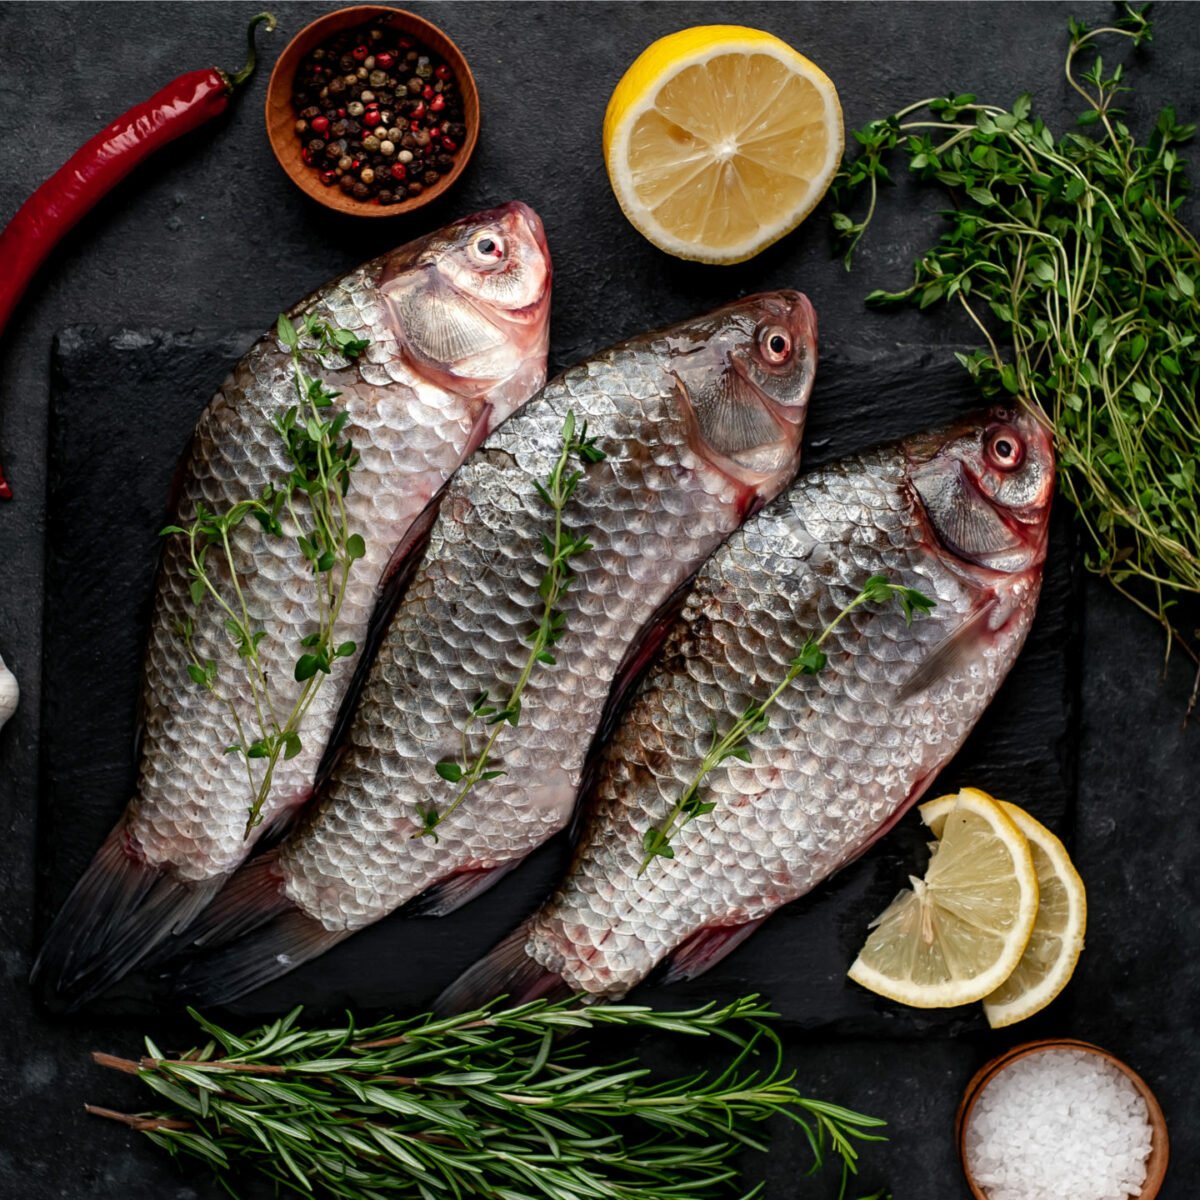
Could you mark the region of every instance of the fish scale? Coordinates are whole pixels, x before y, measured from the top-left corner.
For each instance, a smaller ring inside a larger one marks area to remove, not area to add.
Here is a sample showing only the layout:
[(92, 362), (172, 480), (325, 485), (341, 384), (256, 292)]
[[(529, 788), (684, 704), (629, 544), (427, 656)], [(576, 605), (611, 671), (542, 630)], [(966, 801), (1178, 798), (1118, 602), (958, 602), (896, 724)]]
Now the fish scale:
[[(698, 975), (779, 906), (808, 892), (877, 839), (929, 783), (966, 737), (1013, 664), (1031, 624), (1038, 595), (1053, 463), (1048, 441), (1030, 417), (1016, 419), (1029, 438), (1029, 482), (1008, 486), (1022, 498), (1037, 493), (1038, 502), (1012, 521), (1028, 544), (1027, 564), (1007, 575), (950, 553), (937, 541), (913, 479), (922, 461), (905, 442), (814, 470), (728, 539), (702, 568), (650, 672), (598, 760), (596, 788), (573, 865), (548, 903), (444, 993), (438, 1008), (455, 1012), (505, 992), (515, 1004), (533, 996), (582, 992), (597, 998), (619, 998), (675, 954), (671, 977)], [(819, 672), (797, 678), (767, 711), (766, 727), (746, 740), (749, 763), (730, 758), (704, 777), (700, 797), (716, 807), (684, 824), (671, 838), (672, 857), (644, 862), (643, 835), (665, 825), (713, 742), (780, 682), (806, 639), (829, 627), (871, 576), (883, 574), (890, 583), (919, 590), (936, 603), (931, 612), (907, 623), (898, 603), (864, 605), (848, 614), (821, 645), (828, 661)], [(919, 668), (944, 663), (931, 683), (907, 694)], [(980, 503), (980, 493), (951, 472), (949, 486)], [(969, 654), (948, 652), (969, 635)]]
[[(252, 794), (243, 757), (220, 752), (239, 738), (227, 706), (189, 679), (178, 626), (191, 616), (198, 657), (217, 662), (219, 682), (241, 677), (242, 665), (223, 625), (224, 612), (208, 600), (197, 611), (188, 598), (188, 556), (184, 539), (175, 537), (165, 549), (146, 662), (142, 761), (127, 827), (148, 864), (171, 867), (181, 879), (200, 880), (231, 870), (246, 854), (244, 827)], [(345, 430), (361, 456), (345, 500), (350, 529), (366, 532), (366, 555), (352, 569), (338, 625), (345, 638), (360, 641), (379, 595), (379, 581), (394, 546), (459, 460), (480, 406), (469, 398), (453, 397), (417, 377), (402, 361), (379, 304), (360, 298), (375, 286), (381, 262), (325, 289), (291, 314), (297, 321), (309, 312), (370, 341), (377, 359), (389, 363), (366, 380), (355, 364), (322, 368), (322, 379), (342, 395), (337, 404), (351, 415)], [(296, 400), (289, 352), (272, 336), (256, 345), (225, 382), (196, 429), (194, 462), (177, 504), (180, 522), (188, 525), (200, 506), (222, 513), (290, 470), (273, 418)], [(315, 591), (311, 567), (297, 545), (298, 526), (284, 516), (282, 537), (266, 538), (256, 522), (245, 522), (233, 535), (234, 560), (252, 626), (267, 633), (260, 650), (280, 713), (288, 712), (304, 686), (291, 675), (301, 638), (314, 629)], [(266, 824), (305, 799), (357, 655), (338, 662), (337, 675), (320, 689), (305, 721), (302, 753), (277, 764), (263, 818)], [(210, 571), (221, 594), (230, 595), (230, 573), (220, 557), (210, 552)], [(250, 697), (242, 693), (237, 706), (244, 727), (253, 729), (256, 716)], [(253, 764), (256, 789), (266, 766)]]
[[(229, 999), (303, 961), (419, 896), (425, 912), (440, 915), (470, 900), (570, 821), (592, 740), (635, 652), (662, 633), (651, 619), (722, 539), (793, 476), (812, 377), (816, 333), (810, 304), (796, 292), (755, 296), (664, 332), (623, 343), (566, 372), (482, 445), (444, 488), (421, 559), (385, 632), (337, 756), (315, 804), (276, 852), (240, 870), (193, 932), (202, 957), (181, 969), (177, 990), (208, 1002)], [(505, 774), (478, 782), (450, 812), (460, 786), (438, 776), (437, 763), (473, 763), (492, 728), (478, 720), (466, 728), (473, 702), (483, 690), (498, 709), (506, 705), (522, 674), (545, 605), (538, 592), (549, 560), (542, 541), (554, 532), (554, 512), (536, 491), (560, 458), (568, 412), (606, 456), (585, 466), (563, 513), (563, 527), (592, 544), (569, 562), (574, 581), (555, 605), (566, 621), (551, 664), (535, 664), (523, 694), (518, 725), (501, 724), (487, 766)], [(698, 411), (713, 391), (729, 392), (731, 408), (716, 418)], [(428, 809), (442, 814), (432, 836), (423, 834)], [(745, 446), (747, 423), (760, 430), (760, 442)], [(741, 405), (759, 414), (750, 423), (735, 412)], [(765, 358), (768, 333), (782, 349)]]
[[(278, 858), (286, 894), (328, 929), (351, 930), (370, 923), (454, 871), (491, 869), (540, 843), (564, 825), (573, 806), (588, 743), (600, 717), (614, 676), (635, 629), (736, 522), (737, 497), (730, 477), (699, 458), (688, 446), (689, 431), (674, 405), (674, 383), (660, 368), (665, 348), (659, 343), (640, 351), (610, 354), (548, 387), (538, 403), (505, 424), (461, 470), (447, 490), (422, 568), (409, 586), (402, 614), (389, 631), (361, 697), (346, 752), (321, 804)], [(492, 762), (508, 775), (479, 787), (479, 800), (463, 804), (438, 827), (438, 839), (419, 838), (422, 807), (448, 807), (456, 787), (433, 774), (432, 763), (459, 757), (463, 721), (475, 696), (485, 685), (496, 699), (510, 694), (523, 667), (542, 606), (536, 590), (547, 562), (540, 545), (551, 515), (531, 485), (550, 474), (561, 448), (561, 428), (570, 409), (610, 453), (605, 463), (589, 465), (563, 516), (567, 528), (585, 532), (594, 548), (571, 562), (576, 580), (559, 606), (567, 617), (567, 634), (555, 648), (557, 664), (538, 666), (524, 694), (520, 726), (502, 732)], [(391, 815), (376, 829), (364, 823), (363, 792), (388, 801)], [(649, 462), (639, 446), (650, 429), (658, 441)], [(635, 533), (627, 519), (630, 512), (649, 514)], [(675, 471), (688, 471), (691, 487), (675, 488)]]
[[(355, 361), (332, 353), (304, 368), (340, 395), (334, 405), (348, 417), (343, 432), (359, 455), (343, 499), (349, 531), (363, 537), (366, 555), (352, 565), (334, 633), (338, 643), (356, 643), (317, 690), (299, 725), (300, 753), (277, 761), (258, 827), (247, 834), (247, 815), (265, 777), (266, 762), (226, 751), (271, 729), (267, 712), (260, 713), (225, 619), (230, 615), (210, 595), (193, 604), (187, 537), (174, 533), (164, 545), (144, 663), (140, 749), (136, 794), (60, 912), (33, 971), (49, 983), (49, 999), (78, 1007), (195, 916), (249, 852), (260, 834), (306, 801), (382, 594), (389, 562), (414, 521), (473, 444), (539, 388), (545, 377), (550, 269), (539, 219), (516, 202), (463, 220), (366, 264), (315, 292), (288, 313), (297, 328), (308, 315), (370, 343)], [(260, 340), (234, 368), (202, 415), (180, 469), (173, 507), (177, 524), (189, 526), (202, 508), (219, 515), (281, 483), (292, 472), (285, 444), (273, 422), (298, 400), (292, 354), (274, 331)], [(319, 627), (318, 587), (297, 540), (314, 524), (308, 499), (299, 491), (279, 514), (282, 536), (269, 536), (251, 516), (230, 534), (231, 571), (220, 544), (210, 547), (204, 566), (218, 592), (250, 629), (264, 634), (258, 648), (279, 728), (284, 727), (305, 685), (293, 677), (303, 638)], [(446, 321), (460, 312), (464, 329), (483, 331), (488, 345), (458, 360), (438, 359), (396, 312), (399, 303), (411, 317), (433, 303)], [(195, 657), (217, 669), (212, 691), (191, 680), (181, 627), (190, 619)], [(487, 255), (472, 255), (481, 239), (490, 246)]]

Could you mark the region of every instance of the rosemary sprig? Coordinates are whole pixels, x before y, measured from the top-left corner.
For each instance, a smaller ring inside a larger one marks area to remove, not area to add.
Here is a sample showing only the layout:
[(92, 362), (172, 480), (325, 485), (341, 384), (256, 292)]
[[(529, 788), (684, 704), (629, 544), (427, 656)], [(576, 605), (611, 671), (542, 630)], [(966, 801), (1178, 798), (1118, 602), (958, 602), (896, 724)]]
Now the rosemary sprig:
[[(531, 647), (516, 683), (506, 701), (493, 703), (486, 689), (473, 700), (463, 727), (459, 761), (442, 760), (434, 766), (441, 779), (459, 785), (451, 803), (441, 811), (433, 804), (421, 812), (423, 827), (416, 836), (432, 836), (436, 841), (438, 825), (457, 809), (477, 784), (506, 774), (503, 770), (491, 768), (491, 753), (505, 724), (516, 727), (519, 723), (523, 693), (537, 664), (552, 665), (557, 661), (550, 648), (565, 634), (566, 616), (557, 606), (575, 579), (569, 569), (570, 560), (592, 548), (586, 536), (573, 533), (564, 526), (563, 512), (584, 473), (581, 468), (568, 471), (573, 455), (585, 465), (601, 462), (606, 456), (588, 436), (586, 421), (577, 432), (575, 414), (568, 410), (562, 430), (560, 453), (544, 484), (536, 481), (533, 485), (542, 501), (553, 513), (552, 534), (542, 534), (542, 549), (549, 563), (536, 591), (543, 604), (538, 626), (528, 637)], [(470, 732), (477, 721), (490, 730), (477, 751), (470, 748)]]
[[(300, 1009), (243, 1037), (192, 1014), (210, 1039), (203, 1046), (171, 1059), (147, 1039), (147, 1056), (135, 1062), (97, 1054), (98, 1063), (134, 1074), (156, 1093), (157, 1111), (134, 1115), (89, 1106), (90, 1112), (124, 1122), (170, 1152), (203, 1160), (225, 1181), (235, 1165), (245, 1164), (295, 1194), (321, 1192), (350, 1200), (479, 1196), (494, 1200), (696, 1200), (737, 1193), (737, 1157), (744, 1149), (765, 1150), (760, 1124), (774, 1115), (788, 1118), (802, 1129), (817, 1171), (831, 1155), (841, 1166), (842, 1194), (858, 1167), (859, 1143), (882, 1140), (877, 1119), (801, 1095), (785, 1067), (769, 1009), (752, 995), (729, 1005), (661, 1013), (639, 1006), (597, 1006), (539, 1001), (506, 1011), (491, 1007), (448, 1019), (418, 1018), (309, 1030), (299, 1025)], [(649, 1032), (723, 1040), (731, 1049), (723, 1069), (657, 1079), (636, 1058), (611, 1062), (589, 1053), (594, 1035), (613, 1028), (626, 1037)]]
[(747, 742), (751, 736), (765, 731), (769, 723), (768, 710), (801, 675), (815, 675), (826, 666), (827, 656), (820, 648), (848, 614), (865, 603), (886, 603), (893, 598), (899, 602), (909, 625), (917, 612), (924, 613), (935, 607), (935, 602), (918, 590), (892, 583), (883, 575), (875, 575), (868, 578), (859, 592), (835, 616), (817, 636), (809, 635), (780, 683), (760, 702), (750, 703), (725, 735), (719, 735), (714, 721), (710, 746), (695, 774), (663, 822), (646, 830), (643, 840), (643, 857), (638, 874), (643, 874), (654, 858), (674, 858), (673, 838), (686, 824), (716, 809), (716, 802), (704, 799), (700, 789), (710, 773), (731, 758), (747, 763), (752, 760)]
[[(370, 343), (308, 314), (298, 328), (282, 313), (277, 320), (277, 336), (290, 352), (297, 402), (278, 415), (273, 424), (285, 444), (292, 470), (284, 480), (267, 486), (259, 498), (243, 501), (218, 514), (199, 504), (191, 526), (168, 525), (161, 533), (187, 539), (191, 601), (197, 609), (207, 600), (219, 606), (227, 633), (239, 656), (254, 708), (254, 723), (246, 728), (233, 690), (219, 691), (217, 662), (202, 659), (194, 642), (195, 621), (190, 616), (178, 626), (192, 681), (215, 695), (229, 709), (238, 739), (224, 750), (244, 759), (251, 799), (245, 831), (246, 838), (260, 821), (279, 758), (291, 759), (302, 751), (300, 728), (322, 682), (338, 659), (355, 654), (355, 641), (337, 641), (337, 625), (354, 561), (365, 556), (364, 537), (350, 529), (344, 498), (358, 457), (349, 439), (341, 437), (349, 415), (345, 410), (326, 420), (326, 413), (340, 394), (305, 372), (305, 357), (322, 364), (330, 356), (356, 359)], [(293, 677), (304, 685), (288, 710), (273, 692), (260, 647), (267, 633), (253, 624), (233, 553), (232, 534), (252, 515), (267, 536), (284, 537), (281, 517), (286, 511), (297, 541), (315, 576), (315, 629), (303, 638)], [(228, 591), (223, 591), (208, 562), (214, 551), (222, 565)], [(254, 762), (263, 763), (263, 773), (256, 779)]]
[(1116, 26), (1092, 30), (1072, 19), (1064, 72), (1068, 83), (1087, 104), (1076, 129), (1056, 138), (1023, 94), (1008, 109), (978, 102), (972, 94), (922, 100), (857, 132), (861, 154), (844, 165), (835, 189), (843, 205), (865, 190), (868, 210), (860, 222), (841, 211), (832, 218), (848, 242), (847, 261), (874, 215), (879, 183), (889, 178), (883, 159), (898, 147), (916, 179), (946, 187), (954, 200), (946, 231), (916, 265), (910, 287), (870, 294), (872, 304), (958, 302), (986, 340), (986, 348), (959, 357), (985, 394), (1013, 396), (1052, 424), (1058, 453), (1060, 486), (1081, 520), (1090, 546), (1085, 564), (1162, 624), (1168, 639), (1200, 663), (1198, 636), (1178, 622), (1178, 599), (1200, 594), (1200, 516), (1195, 487), (1200, 446), (1200, 294), (1200, 244), (1177, 216), (1188, 184), (1179, 147), (1195, 133), (1166, 107), (1144, 144), (1131, 132), (1120, 104), (1128, 90), (1121, 65), (1107, 73), (1096, 44), (1115, 37), (1141, 47), (1152, 37), (1146, 10), (1127, 6)]

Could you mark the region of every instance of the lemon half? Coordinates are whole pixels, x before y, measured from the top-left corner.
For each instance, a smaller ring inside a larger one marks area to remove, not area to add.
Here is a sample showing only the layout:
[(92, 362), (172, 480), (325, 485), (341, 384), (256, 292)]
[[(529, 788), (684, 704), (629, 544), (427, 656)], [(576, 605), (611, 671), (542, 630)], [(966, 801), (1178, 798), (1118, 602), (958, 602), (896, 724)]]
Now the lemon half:
[(872, 925), (872, 932), (848, 974), (851, 979), (874, 992), (915, 1007), (928, 1008), (957, 1006), (981, 1000), (999, 988), (1016, 968), (1031, 938), (1038, 911), (1039, 889), (1028, 840), (1001, 805), (982, 792), (968, 788), (960, 792), (942, 819), (942, 833), (923, 881), (912, 877), (912, 888), (901, 893)]
[(616, 196), (629, 221), (656, 246), (678, 257), (714, 263), (734, 263), (748, 259), (795, 228), (824, 195), (838, 167), (844, 144), (842, 112), (834, 84), (818, 67), (779, 38), (759, 30), (733, 25), (697, 26), (663, 38), (649, 46), (630, 67), (612, 94), (604, 120), (603, 143), (607, 169)]
[[(1008, 1027), (1044, 1009), (1061, 991), (1072, 976), (1084, 945), (1087, 911), (1086, 890), (1060, 839), (1018, 806), (1002, 801), (998, 802), (1028, 840), (1039, 885), (1039, 908), (1031, 937), (1021, 959), (1009, 978), (984, 1000), (984, 1012), (992, 1028)], [(946, 796), (920, 805), (921, 819), (939, 837), (947, 814), (953, 807), (956, 797)]]

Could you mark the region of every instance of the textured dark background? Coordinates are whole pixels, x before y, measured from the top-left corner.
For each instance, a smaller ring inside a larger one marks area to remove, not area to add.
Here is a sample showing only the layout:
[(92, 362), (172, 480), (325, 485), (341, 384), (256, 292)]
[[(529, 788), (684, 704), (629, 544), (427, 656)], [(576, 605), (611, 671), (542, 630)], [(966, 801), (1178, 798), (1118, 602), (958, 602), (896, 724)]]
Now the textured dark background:
[[(170, 1042), (177, 1015), (135, 1011), (135, 996), (105, 1014), (54, 1020), (34, 1005), (24, 982), (40, 930), (124, 799), (139, 630), (164, 470), (223, 370), (282, 306), (361, 260), (464, 211), (517, 196), (543, 215), (556, 264), (553, 367), (560, 367), (615, 339), (762, 286), (803, 286), (820, 311), (822, 352), (830, 363), (813, 404), (809, 462), (924, 423), (932, 397), (968, 398), (944, 362), (969, 332), (947, 314), (872, 316), (860, 304), (869, 287), (898, 283), (937, 225), (930, 196), (892, 195), (849, 277), (833, 257), (822, 216), (754, 262), (729, 270), (681, 264), (654, 251), (621, 219), (604, 178), (598, 134), (605, 100), (626, 64), (654, 37), (695, 21), (734, 20), (771, 29), (810, 54), (839, 84), (849, 127), (923, 96), (967, 88), (1004, 103), (1026, 87), (1057, 129), (1072, 109), (1060, 71), (1068, 12), (1101, 24), (1108, 5), (582, 5), (430, 4), (422, 7), (462, 45), (480, 80), (485, 126), (481, 147), (460, 185), (441, 205), (410, 220), (359, 222), (310, 205), (270, 159), (261, 119), (262, 76), (229, 116), (156, 157), (93, 213), (54, 255), (0, 345), (0, 451), (19, 498), (0, 510), (0, 650), (22, 680), (22, 709), (0, 737), (0, 1197), (207, 1198), (222, 1194), (198, 1167), (180, 1171), (151, 1147), (81, 1113), (82, 1100), (135, 1107), (135, 1089), (89, 1065), (88, 1049), (134, 1050), (143, 1031)], [(897, 886), (921, 836), (912, 823), (817, 896), (785, 913), (706, 980), (658, 994), (658, 1003), (761, 986), (790, 1017), (789, 1052), (805, 1089), (887, 1117), (894, 1140), (868, 1155), (863, 1185), (889, 1183), (904, 1200), (966, 1196), (952, 1152), (951, 1115), (968, 1076), (988, 1055), (1026, 1036), (1065, 1034), (1096, 1040), (1132, 1062), (1155, 1086), (1173, 1129), (1173, 1165), (1163, 1197), (1191, 1197), (1198, 1167), (1197, 934), (1195, 776), (1200, 730), (1180, 727), (1191, 679), (1180, 655), (1162, 671), (1162, 638), (1124, 602), (1072, 571), (1070, 524), (1059, 514), (1047, 601), (1027, 656), (946, 783), (979, 782), (1027, 803), (1066, 833), (1090, 892), (1089, 946), (1067, 993), (1025, 1028), (991, 1035), (971, 1013), (923, 1021), (857, 994), (840, 976), (867, 919)], [(0, 221), (94, 129), (186, 68), (238, 64), (247, 5), (0, 4), (0, 108), (7, 152), (0, 176)], [(502, 909), (442, 923), (443, 961), (417, 923), (389, 922), (347, 944), (341, 965), (326, 959), (246, 1004), (261, 1013), (303, 998), (382, 1004), (426, 997), (505, 923)], [(1163, 7), (1155, 45), (1135, 65), (1139, 113), (1173, 102), (1186, 120), (1200, 115), (1200, 8)], [(772, 1195), (796, 1194), (802, 1146), (785, 1133), (768, 1163)], [(509, 911), (520, 907), (556, 869), (553, 849), (499, 894)], [(284, 3), (266, 62), (321, 6)]]

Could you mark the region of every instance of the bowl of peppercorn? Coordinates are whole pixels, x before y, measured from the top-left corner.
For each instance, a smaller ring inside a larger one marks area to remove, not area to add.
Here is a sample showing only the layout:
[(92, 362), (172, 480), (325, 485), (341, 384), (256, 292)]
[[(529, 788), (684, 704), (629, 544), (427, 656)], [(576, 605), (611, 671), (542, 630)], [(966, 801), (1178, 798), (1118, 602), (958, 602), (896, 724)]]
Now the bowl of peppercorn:
[(413, 13), (385, 6), (361, 5), (330, 12), (301, 30), (282, 52), (271, 75), (266, 98), (266, 128), (274, 154), (288, 176), (311, 198), (335, 211), (358, 216), (381, 217), (410, 212), (444, 193), (463, 171), (475, 147), (479, 125), (479, 100), (475, 81), (461, 51), (441, 29)]

